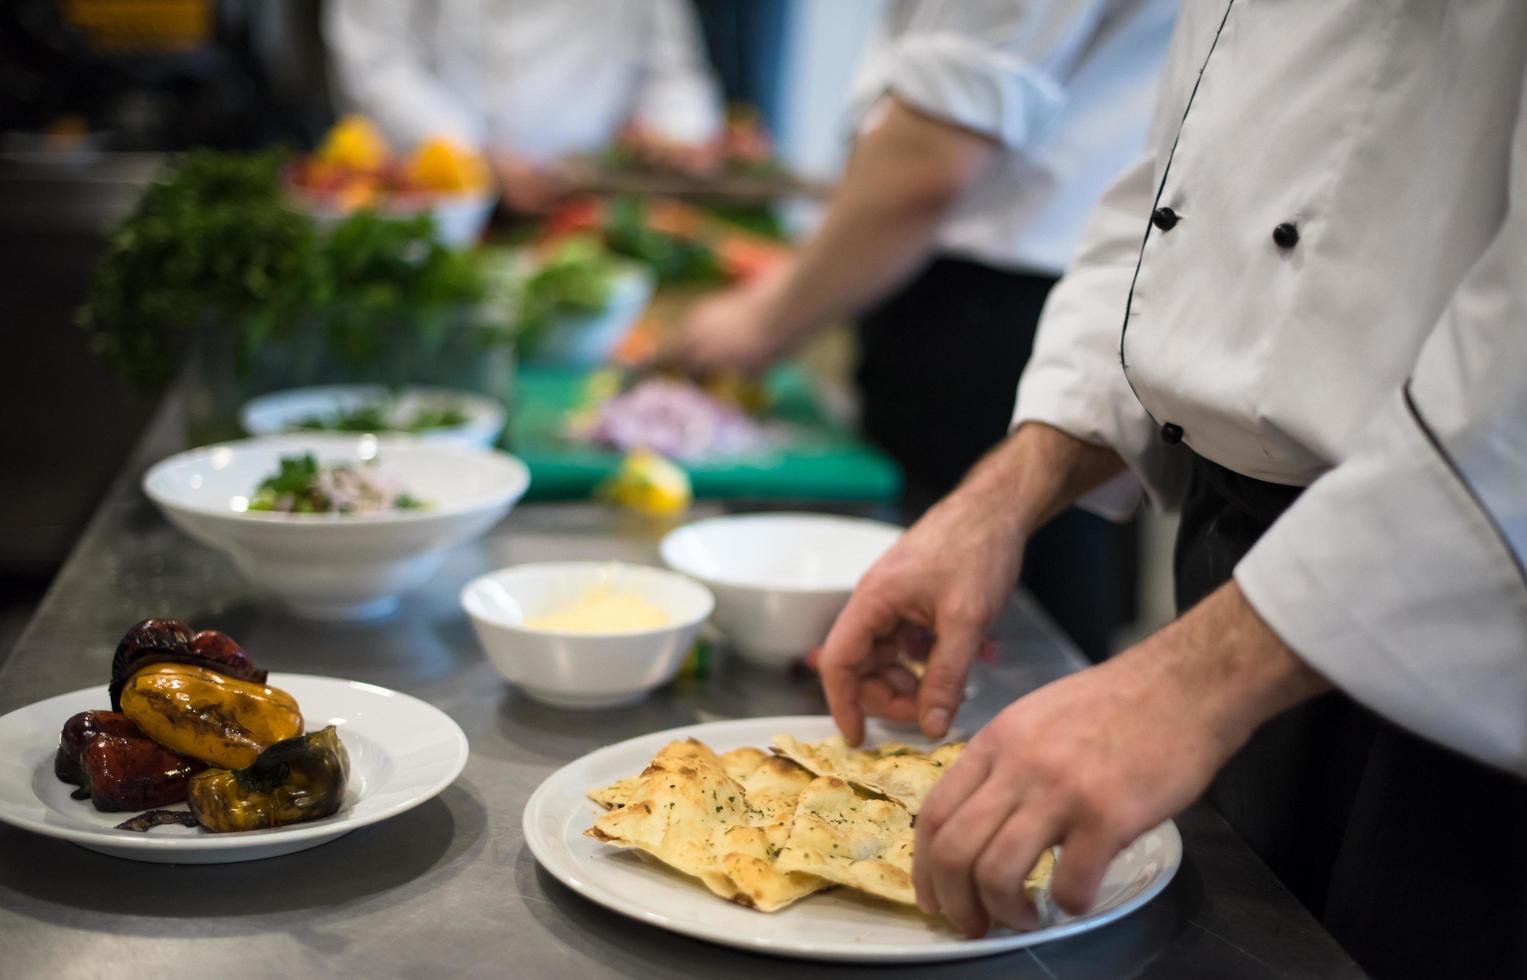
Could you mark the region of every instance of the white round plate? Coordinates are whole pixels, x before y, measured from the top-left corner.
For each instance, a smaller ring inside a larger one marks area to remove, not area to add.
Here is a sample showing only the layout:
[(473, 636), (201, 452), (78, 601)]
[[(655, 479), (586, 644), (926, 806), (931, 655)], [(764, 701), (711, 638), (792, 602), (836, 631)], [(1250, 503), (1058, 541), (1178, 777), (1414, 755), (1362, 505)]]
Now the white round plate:
[[(665, 743), (692, 736), (719, 752), (745, 746), (767, 747), (775, 734), (786, 733), (811, 742), (838, 733), (830, 717), (802, 716), (736, 720), (689, 726), (643, 736), (598, 750), (561, 768), (542, 783), (524, 808), (523, 827), (527, 843), (541, 865), (567, 886), (600, 905), (643, 922), (695, 938), (762, 953), (819, 960), (900, 963), (963, 959), (990, 955), (1082, 933), (1118, 919), (1149, 901), (1170, 883), (1182, 860), (1182, 840), (1171, 820), (1140, 837), (1116, 858), (1105, 877), (1095, 909), (1083, 917), (1070, 917), (1052, 908), (1044, 911), (1040, 928), (1027, 932), (996, 931), (982, 939), (969, 940), (913, 912), (900, 912), (884, 904), (858, 900), (843, 889), (813, 895), (777, 913), (764, 914), (718, 899), (697, 881), (583, 835), (601, 810), (584, 795), (590, 789), (640, 772)], [(887, 732), (871, 724), (870, 741), (882, 740)]]
[(218, 834), (177, 826), (159, 827), (145, 833), (113, 829), (133, 812), (107, 813), (96, 810), (89, 801), (69, 798), (73, 787), (55, 778), (53, 762), (63, 722), (80, 711), (109, 708), (105, 684), (49, 698), (0, 717), (0, 757), (7, 761), (0, 773), (0, 822), (74, 843), (112, 856), (159, 863), (227, 863), (260, 859), (307, 849), (406, 811), (434, 797), (453, 782), (468, 760), (467, 738), (455, 722), (438, 709), (416, 698), (374, 685), (310, 675), (273, 673), (267, 682), (292, 694), (301, 706), (308, 731), (335, 724), (352, 763), (347, 797), (339, 812), (326, 819), (267, 830)]

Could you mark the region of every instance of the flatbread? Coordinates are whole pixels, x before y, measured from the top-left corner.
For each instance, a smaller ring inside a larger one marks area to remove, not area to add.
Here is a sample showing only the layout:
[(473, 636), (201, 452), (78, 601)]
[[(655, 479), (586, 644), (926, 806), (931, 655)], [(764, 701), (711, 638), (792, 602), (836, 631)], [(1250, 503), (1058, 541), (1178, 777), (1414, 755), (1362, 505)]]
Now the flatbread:
[[(603, 814), (586, 833), (596, 839), (623, 847), (639, 849), (684, 873), (697, 877), (717, 896), (766, 912), (776, 911), (827, 885), (813, 875), (781, 872), (776, 866), (767, 828), (752, 821), (762, 821), (765, 810), (750, 810), (742, 785), (728, 775), (719, 757), (706, 747), (692, 740), (667, 745), (625, 794), (624, 804)], [(753, 771), (762, 787), (775, 788), (781, 778), (771, 767), (757, 766)], [(617, 798), (620, 792), (592, 791), (592, 797)], [(769, 802), (768, 813), (775, 813), (783, 803), (776, 799)]]
[[(791, 833), (775, 865), (782, 871), (809, 873), (903, 906), (916, 906), (912, 873), (915, 833), (909, 811), (892, 801), (862, 797), (848, 782), (834, 777), (817, 777), (801, 792)], [(1052, 848), (1044, 850), (1026, 877), (1024, 891), (1036, 907), (1049, 884), (1055, 861)]]
[(788, 735), (778, 735), (773, 740), (774, 751), (798, 763), (818, 776), (833, 776), (895, 801), (915, 816), (936, 783), (966, 748), (963, 742), (945, 744), (926, 754), (904, 743), (889, 742), (872, 749), (855, 749), (837, 735), (816, 743), (803, 743)]
[[(627, 804), (646, 772), (635, 776), (624, 778), (608, 785), (589, 790), (587, 794), (592, 801), (607, 809), (614, 809)], [(681, 760), (691, 758), (701, 758), (719, 765), (721, 761), (710, 748), (693, 738), (668, 743), (653, 760), (653, 765), (659, 760)]]
[(902, 905), (916, 906), (912, 870), (914, 833), (911, 813), (895, 801), (861, 797), (849, 783), (832, 775), (816, 778), (801, 792), (791, 832), (776, 864), (783, 871), (811, 874)]

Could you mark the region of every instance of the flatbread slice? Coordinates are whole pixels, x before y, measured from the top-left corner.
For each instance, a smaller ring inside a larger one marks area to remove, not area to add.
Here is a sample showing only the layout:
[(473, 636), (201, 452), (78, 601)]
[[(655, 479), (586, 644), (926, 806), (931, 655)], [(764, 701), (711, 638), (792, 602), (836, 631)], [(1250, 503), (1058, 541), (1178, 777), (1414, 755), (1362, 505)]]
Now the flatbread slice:
[[(645, 771), (640, 774), (622, 779), (608, 785), (589, 790), (587, 794), (590, 800), (607, 809), (613, 809), (626, 805), (645, 775)], [(709, 747), (694, 738), (671, 742), (659, 751), (653, 762), (660, 760), (680, 760), (690, 758), (701, 758), (720, 766), (721, 761)]]
[(834, 776), (817, 777), (801, 792), (791, 832), (775, 865), (782, 871), (811, 874), (902, 905), (915, 906), (912, 866), (914, 834), (910, 812), (891, 800), (864, 798), (846, 781)]
[[(775, 865), (782, 871), (810, 873), (901, 905), (916, 906), (912, 876), (915, 833), (909, 811), (892, 801), (861, 797), (848, 782), (834, 777), (817, 777), (801, 792), (792, 831)], [(1048, 888), (1055, 861), (1053, 849), (1045, 849), (1026, 877), (1024, 891), (1038, 907), (1042, 893)]]
[(773, 740), (774, 751), (798, 763), (818, 776), (833, 776), (897, 802), (915, 816), (936, 783), (964, 750), (965, 742), (949, 743), (926, 754), (904, 743), (889, 742), (872, 749), (855, 749), (838, 735), (816, 743), (803, 743), (788, 735), (777, 735)]
[(750, 822), (753, 818), (742, 785), (727, 775), (718, 757), (706, 747), (673, 742), (659, 754), (630, 791), (624, 805), (604, 813), (586, 833), (593, 838), (623, 847), (639, 849), (682, 872), (697, 877), (718, 896), (766, 912), (777, 911), (827, 884), (815, 876), (783, 872), (776, 868), (767, 830)]

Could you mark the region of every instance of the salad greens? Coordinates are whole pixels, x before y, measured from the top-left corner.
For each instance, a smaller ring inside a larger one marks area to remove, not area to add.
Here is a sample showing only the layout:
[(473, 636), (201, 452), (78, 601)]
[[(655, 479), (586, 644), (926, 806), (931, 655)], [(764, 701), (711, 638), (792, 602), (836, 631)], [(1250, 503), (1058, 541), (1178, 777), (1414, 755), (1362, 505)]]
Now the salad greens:
[(248, 511), (307, 514), (361, 514), (392, 510), (427, 509), (429, 503), (397, 488), (377, 470), (376, 459), (360, 467), (343, 464), (323, 467), (312, 453), (280, 457), (277, 471), (262, 481), (249, 501)]
[(295, 429), (311, 431), (366, 432), (390, 431), (414, 433), (460, 426), (471, 420), (468, 414), (456, 406), (422, 407), (409, 416), (399, 416), (388, 404), (376, 403), (330, 414), (311, 416), (296, 422)]

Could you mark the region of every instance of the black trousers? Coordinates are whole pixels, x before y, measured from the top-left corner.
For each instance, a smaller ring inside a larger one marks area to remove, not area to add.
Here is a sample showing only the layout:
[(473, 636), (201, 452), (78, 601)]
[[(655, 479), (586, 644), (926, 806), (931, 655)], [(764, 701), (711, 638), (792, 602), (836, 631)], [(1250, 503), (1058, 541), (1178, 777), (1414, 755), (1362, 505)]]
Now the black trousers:
[[(1276, 873), (1367, 971), (1378, 978), (1474, 978), (1527, 977), (1527, 783), (1412, 735), (1336, 692), (1291, 710), (1265, 725), (1214, 781), (1208, 798)], [(1236, 563), (1299, 493), (1299, 489), (1249, 479), (1196, 455), (1174, 555), (1177, 604), (1182, 611), (1229, 579)]]
[[(945, 257), (934, 260), (922, 274), (859, 320), (861, 360), (857, 376), (862, 397), (864, 434), (899, 462), (905, 477), (903, 517), (911, 521), (954, 488), (969, 468), (1008, 433), (1018, 379), (1031, 354), (1038, 318), (1054, 279), (990, 268), (977, 263)], [(1133, 617), (1135, 526), (1114, 524), (1074, 508), (1060, 515), (1032, 538), (1026, 551), (1022, 582), (1058, 623), (1093, 660), (1107, 656), (1112, 628)]]

